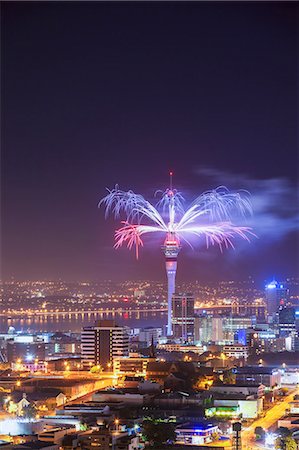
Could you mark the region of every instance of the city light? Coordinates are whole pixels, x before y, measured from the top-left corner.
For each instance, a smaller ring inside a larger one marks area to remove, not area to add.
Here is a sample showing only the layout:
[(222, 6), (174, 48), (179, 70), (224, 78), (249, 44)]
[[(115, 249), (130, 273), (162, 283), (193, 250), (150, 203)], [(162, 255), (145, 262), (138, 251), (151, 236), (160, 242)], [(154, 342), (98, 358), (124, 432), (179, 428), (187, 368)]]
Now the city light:
[(275, 443), (276, 437), (277, 436), (273, 433), (266, 433), (265, 440), (265, 445), (269, 448), (273, 448)]
[(299, 229), (296, 125), (297, 121), (294, 54), (298, 48), (298, 2), (246, 2), (245, 8), (236, 2), (163, 2), (125, 2), (84, 2), (74, 8), (66, 2), (2, 2), (3, 92), (3, 170), (4, 178), (3, 225), (4, 261), (0, 285), (0, 450), (169, 450), (174, 449), (277, 450), (299, 450), (299, 287), (297, 235)]

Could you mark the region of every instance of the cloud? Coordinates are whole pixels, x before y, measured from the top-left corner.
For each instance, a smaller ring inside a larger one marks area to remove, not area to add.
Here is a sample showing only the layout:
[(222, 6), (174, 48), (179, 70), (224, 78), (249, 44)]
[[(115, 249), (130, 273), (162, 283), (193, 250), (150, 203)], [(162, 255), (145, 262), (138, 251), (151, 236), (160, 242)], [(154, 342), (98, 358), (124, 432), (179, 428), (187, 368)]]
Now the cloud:
[(204, 167), (197, 170), (197, 174), (211, 182), (212, 186), (224, 185), (233, 190), (239, 190), (244, 189), (250, 192), (253, 211), (253, 215), (247, 221), (263, 244), (269, 243), (283, 238), (291, 233), (299, 230), (299, 192), (298, 185), (285, 178), (254, 179), (244, 174), (236, 174), (219, 170), (209, 167)]

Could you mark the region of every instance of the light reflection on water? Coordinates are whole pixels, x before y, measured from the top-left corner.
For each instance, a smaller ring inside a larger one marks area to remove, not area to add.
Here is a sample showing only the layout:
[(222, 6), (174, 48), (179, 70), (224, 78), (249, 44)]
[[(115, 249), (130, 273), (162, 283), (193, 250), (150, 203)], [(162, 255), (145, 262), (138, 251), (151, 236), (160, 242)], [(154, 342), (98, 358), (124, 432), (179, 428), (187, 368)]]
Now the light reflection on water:
[(96, 320), (105, 319), (115, 319), (116, 323), (120, 325), (126, 325), (132, 328), (136, 328), (150, 326), (161, 327), (166, 324), (167, 318), (167, 312), (126, 312), (120, 313), (116, 312), (110, 313), (101, 312), (96, 314), (94, 313), (66, 313), (62, 315), (58, 315), (32, 316), (28, 317), (24, 316), (12, 317), (0, 317), (0, 333), (6, 333), (10, 326), (14, 327), (17, 331), (22, 331), (26, 332), (30, 331), (39, 332), (54, 332), (58, 331), (67, 332), (80, 332), (83, 326), (94, 325)]

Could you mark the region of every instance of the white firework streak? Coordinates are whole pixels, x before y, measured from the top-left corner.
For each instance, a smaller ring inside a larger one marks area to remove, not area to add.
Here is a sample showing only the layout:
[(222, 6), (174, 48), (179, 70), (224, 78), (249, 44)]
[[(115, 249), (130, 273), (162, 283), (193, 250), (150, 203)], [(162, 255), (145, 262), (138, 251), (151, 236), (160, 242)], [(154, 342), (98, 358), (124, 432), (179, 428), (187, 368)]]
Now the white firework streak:
[[(111, 212), (117, 219), (123, 212), (126, 217), (121, 226), (115, 233), (115, 249), (125, 245), (131, 250), (135, 245), (137, 259), (139, 255), (139, 247), (144, 246), (142, 236), (151, 233), (164, 233), (167, 237), (171, 236), (179, 242), (183, 240), (192, 247), (187, 237), (192, 235), (198, 238), (205, 237), (207, 248), (211, 245), (218, 245), (222, 252), (223, 248), (234, 247), (233, 240), (237, 237), (250, 241), (250, 236), (255, 236), (250, 227), (238, 226), (234, 225), (231, 220), (232, 215), (238, 214), (242, 217), (248, 214), (252, 214), (251, 205), (248, 192), (244, 191), (238, 192), (231, 192), (225, 187), (221, 186), (214, 190), (201, 194), (185, 212), (183, 206), (184, 199), (181, 193), (171, 188), (163, 192), (158, 190), (161, 194), (161, 199), (155, 207), (140, 194), (136, 194), (132, 191), (121, 191), (116, 184), (114, 189), (108, 190), (108, 194), (100, 201), (99, 205), (104, 204), (106, 218)], [(167, 215), (166, 222), (161, 214)], [(210, 223), (200, 223), (207, 219)], [(144, 220), (152, 223), (147, 225)]]

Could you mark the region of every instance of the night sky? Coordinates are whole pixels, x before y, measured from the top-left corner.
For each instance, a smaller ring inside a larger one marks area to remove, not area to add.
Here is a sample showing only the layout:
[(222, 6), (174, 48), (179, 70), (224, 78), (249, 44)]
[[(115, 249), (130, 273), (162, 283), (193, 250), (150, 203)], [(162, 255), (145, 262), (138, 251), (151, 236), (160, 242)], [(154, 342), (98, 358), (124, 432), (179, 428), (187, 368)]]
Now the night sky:
[(50, 3), (2, 2), (2, 278), (83, 280), (164, 279), (163, 256), (158, 243), (149, 243), (137, 263), (133, 252), (113, 250), (113, 235), (118, 223), (111, 219), (105, 221), (103, 210), (97, 208), (97, 203), (105, 194), (105, 188), (118, 184), (124, 189), (132, 189), (150, 198), (156, 189), (167, 187), (169, 168), (175, 172), (174, 184), (191, 199), (206, 189), (225, 184), (231, 189), (244, 188), (250, 190), (256, 212), (250, 222), (259, 238), (221, 255), (218, 250), (206, 251), (203, 244), (197, 251), (181, 250), (177, 280), (199, 280), (244, 279), (250, 275), (262, 280), (274, 276), (281, 278), (298, 275), (298, 175), (296, 89), (297, 76), (296, 65), (296, 3), (123, 3)]

